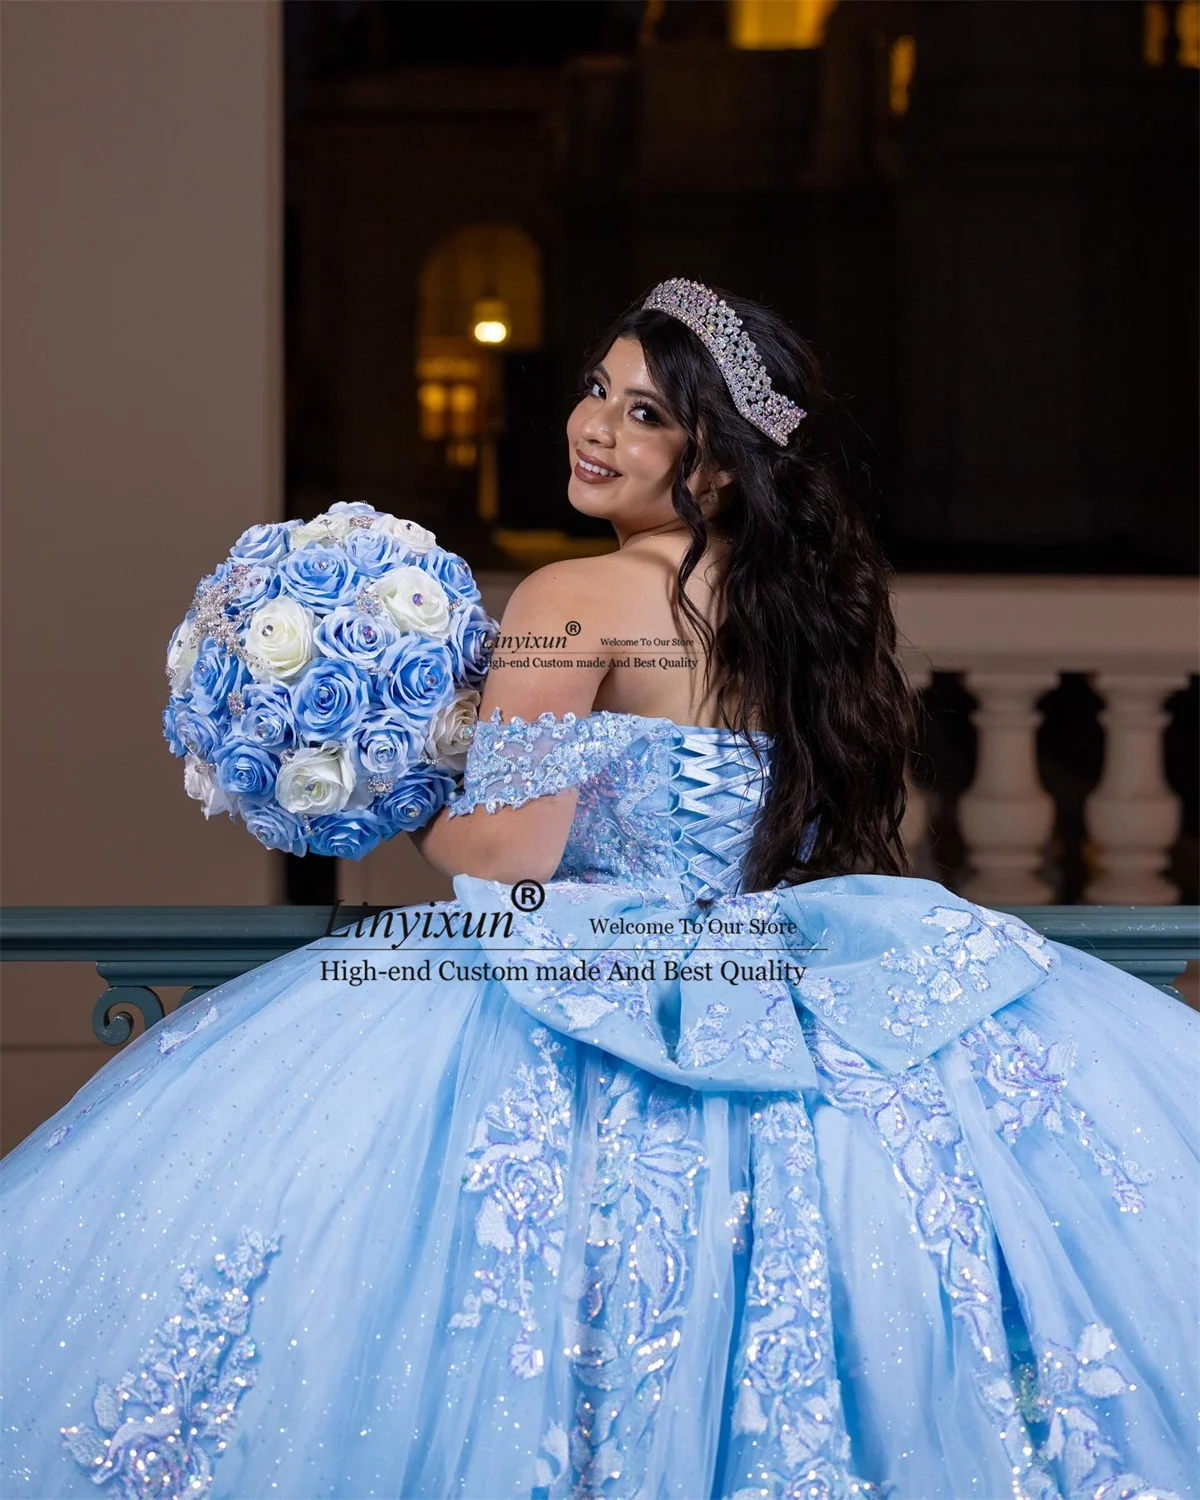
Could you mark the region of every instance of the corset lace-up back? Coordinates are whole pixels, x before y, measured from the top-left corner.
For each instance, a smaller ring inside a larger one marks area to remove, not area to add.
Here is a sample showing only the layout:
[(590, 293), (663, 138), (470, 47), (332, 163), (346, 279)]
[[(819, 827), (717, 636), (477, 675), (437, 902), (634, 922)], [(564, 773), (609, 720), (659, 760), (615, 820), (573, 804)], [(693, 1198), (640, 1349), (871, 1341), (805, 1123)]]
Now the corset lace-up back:
[(582, 881), (624, 881), (652, 894), (690, 901), (738, 892), (758, 808), (769, 783), (769, 736), (757, 733), (762, 767), (745, 737), (724, 728), (681, 726), (669, 719), (602, 711), (586, 716), (543, 714), (529, 724), (517, 718), (501, 723), (498, 712), (478, 725), (461, 792), (451, 805), (451, 817), (480, 806), (518, 806), (532, 797), (578, 787), (578, 806), (557, 876)]

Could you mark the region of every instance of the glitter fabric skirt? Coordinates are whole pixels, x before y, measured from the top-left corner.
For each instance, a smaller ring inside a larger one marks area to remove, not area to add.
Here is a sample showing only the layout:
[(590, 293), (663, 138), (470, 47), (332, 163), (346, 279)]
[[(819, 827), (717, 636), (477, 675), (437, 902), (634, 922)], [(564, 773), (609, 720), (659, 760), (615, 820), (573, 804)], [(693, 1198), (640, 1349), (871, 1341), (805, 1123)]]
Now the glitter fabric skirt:
[[(850, 984), (818, 966), (793, 983), (779, 945), (763, 940), (762, 973), (622, 991), (618, 981), (522, 985), (503, 969), (525, 945), (566, 949), (593, 902), (651, 932), (655, 908), (634, 892), (553, 883), (546, 906), (510, 946), (434, 938), (429, 982), (357, 981), (323, 941), (221, 986), (138, 1037), (0, 1165), (3, 1321), (0, 1492), (6, 1497), (213, 1495), (223, 1500), (363, 1500), (367, 1497), (662, 1497), (748, 1500), (875, 1495), (904, 1500), (1197, 1495), (1197, 1016), (1175, 1000), (1077, 951), (1033, 946), (1012, 925), (924, 884), (847, 878), (820, 914), (824, 952), (890, 935), (885, 1045), (951, 1012), (945, 982), (960, 949), (905, 946), (904, 902), (966, 938), (960, 970), (985, 998), (911, 1063), (874, 1048)], [(478, 965), (481, 977), (437, 979), (439, 940), (448, 960)], [(824, 899), (815, 885), (791, 898), (800, 917)], [(1041, 964), (1005, 970), (1004, 941)]]

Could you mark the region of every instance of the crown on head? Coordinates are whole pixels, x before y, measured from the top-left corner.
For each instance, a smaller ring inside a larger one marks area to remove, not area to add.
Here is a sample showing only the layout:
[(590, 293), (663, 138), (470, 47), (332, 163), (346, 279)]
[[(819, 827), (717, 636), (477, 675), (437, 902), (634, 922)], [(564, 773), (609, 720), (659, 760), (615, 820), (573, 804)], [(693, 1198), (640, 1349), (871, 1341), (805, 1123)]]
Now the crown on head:
[(808, 413), (774, 389), (756, 346), (742, 327), (741, 320), (730, 306), (703, 283), (675, 277), (656, 286), (642, 303), (643, 310), (659, 310), (677, 319), (699, 337), (719, 367), (738, 413), (781, 446), (787, 446), (790, 435)]

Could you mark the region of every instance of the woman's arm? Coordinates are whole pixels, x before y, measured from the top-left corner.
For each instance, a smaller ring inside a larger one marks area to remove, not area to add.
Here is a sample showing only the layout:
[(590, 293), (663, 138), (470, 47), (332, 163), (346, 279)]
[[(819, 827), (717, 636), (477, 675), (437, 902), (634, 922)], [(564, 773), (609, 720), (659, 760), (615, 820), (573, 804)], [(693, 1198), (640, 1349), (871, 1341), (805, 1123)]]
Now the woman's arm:
[[(518, 715), (528, 723), (547, 710), (560, 718), (569, 711), (581, 717), (590, 714), (600, 685), (609, 670), (607, 651), (597, 649), (602, 600), (594, 559), (583, 559), (551, 564), (526, 578), (512, 594), (501, 622), (501, 638), (564, 636), (568, 620), (581, 626), (565, 651), (497, 649), (478, 713), (485, 720), (498, 708), (505, 722)], [(488, 813), (484, 807), (452, 818), (446, 809), (412, 837), (426, 860), (447, 875), (466, 874), (511, 884), (525, 878), (547, 881), (559, 866), (575, 812), (578, 792), (575, 788)], [(552, 667), (532, 665), (539, 658), (561, 663)], [(603, 659), (602, 666), (579, 665)], [(528, 660), (530, 665), (509, 665)]]

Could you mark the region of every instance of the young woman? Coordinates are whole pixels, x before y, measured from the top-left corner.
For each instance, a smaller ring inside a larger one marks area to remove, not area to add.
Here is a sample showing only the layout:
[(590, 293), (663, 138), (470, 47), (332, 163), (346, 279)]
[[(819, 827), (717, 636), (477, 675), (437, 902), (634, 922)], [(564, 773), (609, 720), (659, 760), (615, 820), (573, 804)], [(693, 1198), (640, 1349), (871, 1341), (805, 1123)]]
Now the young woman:
[(766, 309), (686, 281), (659, 285), (600, 342), (568, 425), (570, 503), (613, 524), (616, 553), (544, 568), (519, 586), (507, 610), (460, 796), (417, 837), (430, 861), (455, 876), (456, 898), (332, 936), (218, 988), (141, 1036), (0, 1165), (3, 1224), (3, 1494), (45, 1497), (93, 1493), (297, 1500), (373, 1497), (891, 1497), (896, 1500), (1195, 1495), (1198, 1017), (1155, 989), (905, 872), (899, 833), (908, 714), (881, 556), (805, 440), (821, 377), (806, 345)]

